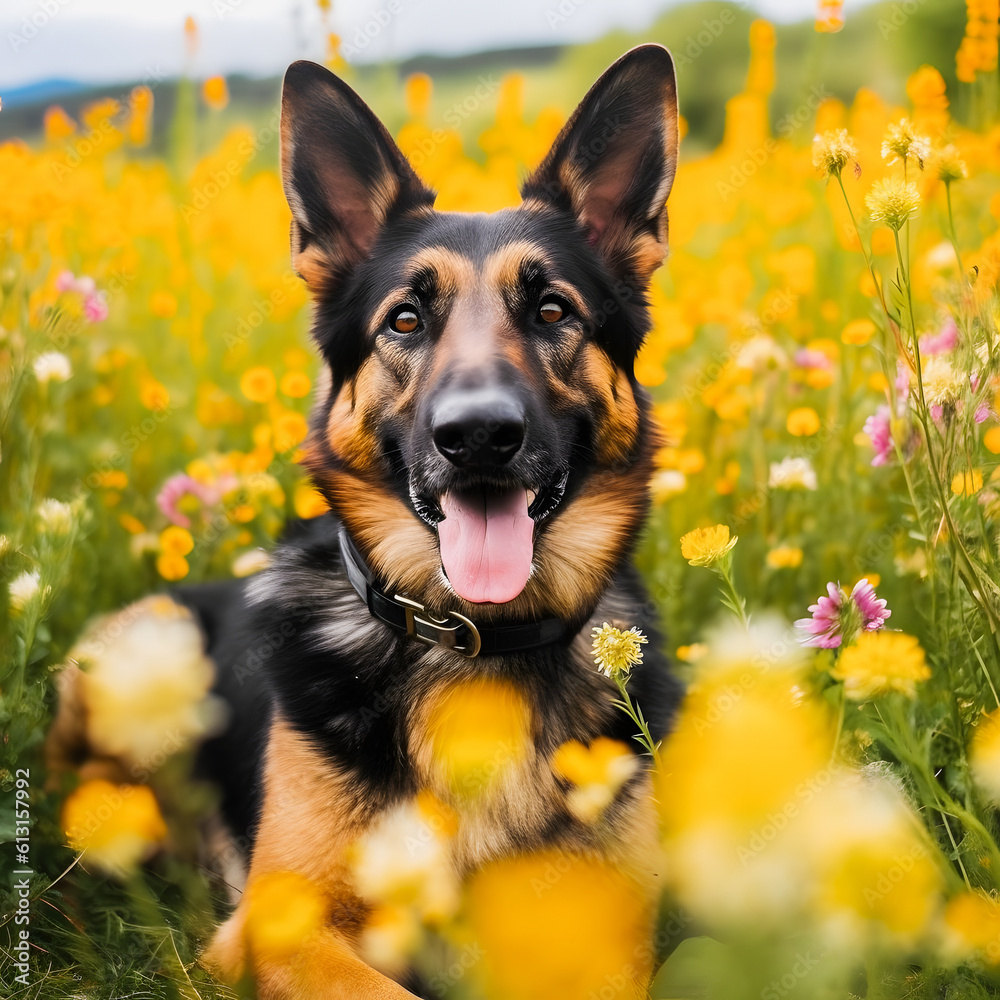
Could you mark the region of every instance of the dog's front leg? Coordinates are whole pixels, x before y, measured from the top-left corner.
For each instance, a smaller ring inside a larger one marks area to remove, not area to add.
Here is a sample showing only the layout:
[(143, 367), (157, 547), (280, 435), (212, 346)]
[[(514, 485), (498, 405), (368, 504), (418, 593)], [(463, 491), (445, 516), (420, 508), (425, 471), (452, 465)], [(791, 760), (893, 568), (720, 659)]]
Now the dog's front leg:
[[(347, 780), (279, 716), (272, 724), (265, 762), (263, 803), (245, 892), (237, 909), (215, 935), (201, 962), (223, 980), (234, 982), (248, 975), (255, 979), (260, 1000), (404, 1000), (414, 995), (365, 963), (353, 947), (362, 929), (368, 908), (353, 892), (346, 857), (348, 849), (366, 830)], [(290, 871), (305, 877), (322, 896), (325, 918), (321, 927), (305, 936), (300, 947), (280, 953), (254, 947), (253, 902), (255, 887), (266, 876)]]
[(300, 949), (281, 957), (269, 954), (257, 955), (248, 963), (244, 912), (239, 909), (219, 930), (201, 962), (224, 981), (235, 982), (248, 975), (254, 978), (259, 1000), (414, 1000), (413, 994), (363, 962), (340, 933), (331, 926), (309, 936)]

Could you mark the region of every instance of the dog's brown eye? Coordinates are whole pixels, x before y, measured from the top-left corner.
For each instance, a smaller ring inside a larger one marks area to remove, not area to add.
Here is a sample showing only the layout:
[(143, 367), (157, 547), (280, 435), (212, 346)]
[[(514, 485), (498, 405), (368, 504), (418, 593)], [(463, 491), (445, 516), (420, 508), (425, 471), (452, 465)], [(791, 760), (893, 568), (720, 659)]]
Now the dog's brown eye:
[(539, 316), (542, 321), (546, 323), (554, 323), (562, 319), (565, 314), (563, 307), (555, 300), (547, 300), (542, 302), (539, 308)]
[(412, 307), (406, 306), (397, 310), (390, 319), (390, 327), (397, 332), (404, 333), (412, 333), (418, 326), (420, 321), (417, 313)]

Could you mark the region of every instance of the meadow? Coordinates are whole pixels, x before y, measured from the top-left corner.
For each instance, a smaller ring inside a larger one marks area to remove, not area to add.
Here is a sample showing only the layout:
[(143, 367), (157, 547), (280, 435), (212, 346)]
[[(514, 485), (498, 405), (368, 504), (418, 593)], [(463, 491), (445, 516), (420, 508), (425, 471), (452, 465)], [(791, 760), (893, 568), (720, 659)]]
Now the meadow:
[[(895, 82), (895, 104), (865, 86), (841, 100), (819, 79), (776, 104), (776, 29), (749, 17), (738, 41), (750, 57), (741, 89), (727, 99), (719, 140), (688, 145), (670, 199), (670, 257), (650, 290), (654, 325), (635, 369), (653, 399), (663, 441), (652, 486), (654, 510), (637, 555), (688, 693), (674, 732), (654, 752), (664, 885), (656, 947), (665, 958), (652, 998), (986, 998), (1000, 994), (1000, 302), (1000, 125), (997, 121), (997, 2), (969, 0), (964, 33), (946, 66), (921, 65)], [(228, 898), (198, 854), (196, 830), (213, 805), (213, 791), (190, 780), (192, 744), (217, 722), (207, 666), (196, 648), (178, 662), (168, 613), (157, 630), (93, 618), (175, 584), (258, 572), (287, 518), (316, 516), (326, 506), (296, 463), (318, 367), (309, 343), (307, 295), (288, 265), (288, 213), (276, 168), (276, 120), (259, 114), (249, 126), (228, 119), (225, 79), (180, 83), (168, 122), (157, 123), (156, 89), (143, 85), (70, 114), (51, 107), (36, 138), (0, 143), (0, 411), (0, 851), (8, 877), (0, 887), (0, 994), (16, 998), (250, 996), (248, 983), (216, 984), (195, 960)], [(648, 946), (625, 921), (593, 924), (592, 913), (617, 913), (622, 886), (588, 861), (541, 856), (462, 888), (441, 873), (453, 821), (443, 803), (420, 801), (408, 829), (382, 832), (423, 845), (400, 869), (383, 863), (388, 841), (358, 846), (358, 876), (380, 908), (365, 948), (383, 968), (414, 962), (441, 998), (627, 997), (627, 970)], [(517, 183), (547, 150), (572, 104), (527, 105), (525, 77), (511, 73), (479, 95), (416, 73), (397, 87), (396, 139), (448, 211), (488, 211), (518, 203)], [(85, 666), (97, 742), (134, 762), (125, 785), (98, 769), (50, 773), (42, 750), (62, 666), (71, 657)], [(566, 747), (558, 762), (583, 820), (595, 819), (628, 774), (621, 746)], [(314, 888), (292, 875), (261, 898), (254, 947), (292, 948), (319, 920)], [(640, 647), (612, 634), (596, 651), (623, 685)], [(510, 924), (527, 927), (539, 947), (516, 955), (516, 984), (503, 971)], [(821, 3), (813, 44), (822, 49), (842, 26), (839, 3)], [(143, 684), (122, 682), (127, 659), (146, 659)], [(469, 98), (475, 129), (445, 112)], [(352, 77), (333, 39), (329, 64)], [(533, 888), (527, 907), (510, 876)]]

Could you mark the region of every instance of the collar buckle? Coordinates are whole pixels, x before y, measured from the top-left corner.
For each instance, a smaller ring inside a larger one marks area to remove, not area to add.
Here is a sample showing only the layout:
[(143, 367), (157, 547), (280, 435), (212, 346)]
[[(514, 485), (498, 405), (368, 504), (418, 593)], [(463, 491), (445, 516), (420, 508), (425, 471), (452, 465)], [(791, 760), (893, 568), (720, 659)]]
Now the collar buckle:
[[(439, 617), (427, 609), (425, 605), (396, 593), (393, 599), (403, 606), (406, 622), (406, 631), (408, 636), (428, 646), (442, 646), (469, 658), (477, 657), (481, 649), (481, 636), (475, 624), (465, 616), (455, 611), (446, 612), (445, 617)], [(463, 628), (467, 629), (471, 637), (471, 643), (467, 645), (459, 645), (457, 641), (459, 631)]]

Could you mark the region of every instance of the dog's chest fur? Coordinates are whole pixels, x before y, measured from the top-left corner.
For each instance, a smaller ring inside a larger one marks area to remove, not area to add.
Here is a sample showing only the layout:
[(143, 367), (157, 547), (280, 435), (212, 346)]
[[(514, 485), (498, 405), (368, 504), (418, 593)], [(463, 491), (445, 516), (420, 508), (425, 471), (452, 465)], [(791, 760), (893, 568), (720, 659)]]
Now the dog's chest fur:
[[(414, 643), (373, 619), (342, 571), (331, 532), (319, 541), (280, 548), (274, 565), (250, 583), (248, 595), (252, 628), (248, 649), (260, 653), (280, 713), (338, 776), (337, 785), (351, 800), (348, 810), (365, 827), (386, 811), (402, 806), (420, 791), (429, 791), (456, 812), (459, 826), (452, 849), (458, 871), (471, 871), (492, 859), (552, 845), (571, 851), (594, 851), (622, 862), (635, 854), (635, 836), (648, 826), (648, 780), (644, 770), (626, 785), (598, 823), (583, 825), (566, 810), (566, 788), (552, 772), (552, 753), (571, 738), (588, 744), (600, 734), (623, 738), (623, 717), (612, 703), (616, 694), (613, 684), (598, 672), (589, 651), (589, 626), (567, 647), (550, 647), (515, 655), (470, 660), (448, 650)], [(442, 760), (433, 719), (443, 700), (466, 684), (493, 684), (510, 691), (524, 707), (527, 738), (516, 746), (499, 737), (472, 782), (458, 782)], [(627, 596), (609, 590), (593, 619), (598, 623), (627, 614)]]

